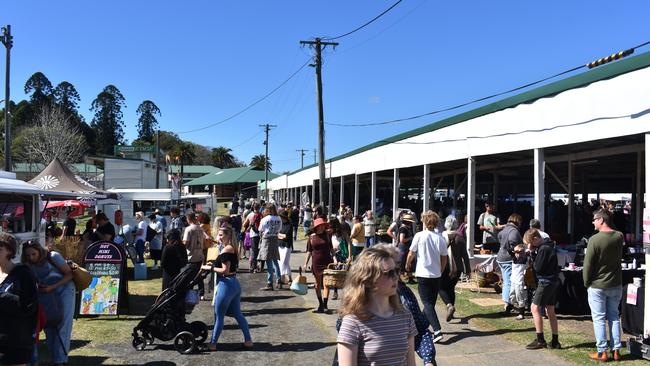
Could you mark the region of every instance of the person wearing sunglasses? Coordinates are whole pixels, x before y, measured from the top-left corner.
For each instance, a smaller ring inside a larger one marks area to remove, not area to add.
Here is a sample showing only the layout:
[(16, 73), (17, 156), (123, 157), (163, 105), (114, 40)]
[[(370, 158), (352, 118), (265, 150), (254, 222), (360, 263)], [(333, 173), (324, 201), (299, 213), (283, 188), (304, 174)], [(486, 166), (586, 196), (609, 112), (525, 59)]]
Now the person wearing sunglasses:
[(24, 365), (31, 361), (36, 331), (38, 311), (38, 302), (36, 280), (28, 266), (13, 263), (12, 259), (17, 255), (17, 243), (14, 237), (5, 233), (0, 233), (0, 365)]
[(338, 361), (340, 365), (374, 364), (381, 365), (415, 365), (415, 337), (418, 333), (413, 317), (401, 304), (397, 291), (399, 270), (393, 258), (394, 252), (377, 246), (363, 250), (351, 268), (346, 279), (345, 291), (339, 312), (341, 324), (337, 339)]

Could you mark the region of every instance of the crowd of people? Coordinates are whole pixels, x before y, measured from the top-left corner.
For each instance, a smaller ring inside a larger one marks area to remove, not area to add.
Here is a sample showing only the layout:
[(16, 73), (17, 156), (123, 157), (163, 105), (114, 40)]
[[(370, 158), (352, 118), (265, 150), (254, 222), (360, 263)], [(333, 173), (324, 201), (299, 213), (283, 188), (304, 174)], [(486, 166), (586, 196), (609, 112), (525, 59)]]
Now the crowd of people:
[[(435, 306), (439, 294), (446, 307), (445, 321), (450, 322), (455, 316), (455, 288), (460, 278), (469, 278), (472, 272), (467, 248), (466, 217), (450, 215), (443, 219), (435, 211), (425, 211), (418, 220), (412, 212), (402, 211), (383, 236), (377, 236), (378, 226), (371, 211), (356, 217), (344, 203), (335, 214), (326, 217), (321, 206), (252, 202), (231, 209), (230, 214), (212, 219), (208, 214), (188, 210), (183, 216), (176, 206), (170, 210), (170, 223), (159, 211), (147, 216), (137, 211), (133, 237), (124, 240), (135, 248), (136, 262), (143, 262), (147, 248), (155, 270), (161, 266), (163, 291), (185, 266), (195, 266), (210, 274), (207, 285), (201, 280), (198, 285), (199, 296), (214, 303), (214, 327), (208, 348), (216, 351), (226, 314), (235, 318), (243, 334), (245, 348), (253, 347), (251, 332), (241, 309), (241, 286), (237, 277), (240, 261), (246, 259), (251, 273), (266, 271), (266, 285), (260, 290), (273, 291), (291, 283), (290, 259), (301, 225), (306, 238), (306, 254), (302, 269), (310, 269), (314, 279), (314, 292), (319, 304), (315, 312), (329, 313), (329, 298), (338, 299), (340, 289), (327, 287), (323, 272), (332, 265), (349, 270), (338, 310), (337, 361), (341, 364), (415, 364), (414, 354), (418, 354), (427, 366), (435, 364), (435, 344), (443, 339), (443, 330)], [(70, 267), (60, 254), (35, 242), (24, 242), (20, 264), (16, 264), (17, 242), (9, 234), (0, 234), (0, 364), (28, 364), (38, 362), (36, 342), (40, 329), (44, 329), (53, 364), (66, 364), (70, 346), (75, 293)], [(482, 246), (493, 248), (502, 277), (504, 317), (516, 310), (517, 319), (523, 319), (529, 307), (537, 335), (526, 349), (561, 348), (555, 311), (559, 282), (559, 268), (554, 243), (534, 218), (522, 236), (522, 216), (513, 213), (503, 226), (494, 214), (492, 205), (488, 202), (476, 225), (483, 234)], [(620, 359), (620, 326), (618, 310), (621, 294), (621, 255), (624, 235), (612, 229), (612, 216), (608, 210), (594, 211), (593, 224), (598, 233), (589, 240), (583, 273), (592, 313), (597, 350), (590, 358), (599, 361), (608, 360), (610, 350), (614, 360)], [(104, 214), (97, 216), (98, 228), (88, 235), (111, 241), (116, 235)], [(55, 302), (62, 305), (57, 321), (48, 321), (44, 308)], [(551, 343), (547, 344), (543, 330), (544, 316), (550, 321)], [(408, 283), (416, 284), (423, 311), (409, 287)]]

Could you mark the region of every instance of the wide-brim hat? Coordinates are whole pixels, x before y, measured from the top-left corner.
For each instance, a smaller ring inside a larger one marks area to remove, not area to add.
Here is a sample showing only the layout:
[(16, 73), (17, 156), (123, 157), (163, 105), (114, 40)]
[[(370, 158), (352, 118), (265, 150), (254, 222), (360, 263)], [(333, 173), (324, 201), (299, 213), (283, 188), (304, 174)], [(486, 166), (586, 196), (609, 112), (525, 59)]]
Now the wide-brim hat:
[(416, 222), (416, 221), (415, 217), (411, 214), (406, 214), (402, 217), (402, 221)]
[(315, 220), (313, 226), (314, 229), (319, 226), (324, 225), (328, 225), (328, 224), (326, 220), (322, 218), (319, 218)]

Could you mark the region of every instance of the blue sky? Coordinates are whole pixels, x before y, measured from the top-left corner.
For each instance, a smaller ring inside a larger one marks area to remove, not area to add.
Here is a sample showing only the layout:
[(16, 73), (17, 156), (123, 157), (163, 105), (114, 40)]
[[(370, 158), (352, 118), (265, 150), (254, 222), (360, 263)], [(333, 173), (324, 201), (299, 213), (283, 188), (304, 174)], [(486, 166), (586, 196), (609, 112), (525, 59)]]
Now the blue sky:
[[(366, 22), (396, 1), (384, 1), (195, 1), (191, 2), (149, 1), (24, 1), (6, 2), (0, 15), (0, 25), (11, 24), (14, 37), (11, 80), (12, 100), (24, 99), (23, 86), (29, 75), (41, 70), (54, 85), (65, 80), (73, 84), (81, 94), (80, 112), (90, 121), (89, 105), (105, 85), (115, 84), (126, 97), (126, 139), (136, 139), (137, 106), (145, 99), (153, 100), (161, 110), (160, 129), (182, 132), (221, 121), (263, 96), (300, 67), (311, 55), (310, 49), (301, 47), (298, 41), (342, 34)], [(405, 0), (388, 14), (362, 30), (339, 40), (340, 46), (325, 51), (323, 71), (325, 121), (339, 123), (377, 122), (424, 113), (519, 86), (650, 40), (647, 22), (650, 6), (649, 1), (455, 1)], [(270, 132), (270, 158), (275, 172), (300, 168), (298, 148), (309, 149), (304, 164), (313, 163), (313, 150), (317, 145), (317, 120), (314, 69), (307, 66), (271, 97), (232, 120), (200, 132), (179, 134), (182, 138), (204, 145), (234, 147), (234, 155), (247, 163), (253, 155), (265, 152), (260, 125), (267, 122), (279, 126)], [(326, 126), (326, 157), (332, 157), (383, 138), (433, 122), (449, 114), (379, 127), (349, 128)], [(4, 56), (0, 62), (4, 84)]]

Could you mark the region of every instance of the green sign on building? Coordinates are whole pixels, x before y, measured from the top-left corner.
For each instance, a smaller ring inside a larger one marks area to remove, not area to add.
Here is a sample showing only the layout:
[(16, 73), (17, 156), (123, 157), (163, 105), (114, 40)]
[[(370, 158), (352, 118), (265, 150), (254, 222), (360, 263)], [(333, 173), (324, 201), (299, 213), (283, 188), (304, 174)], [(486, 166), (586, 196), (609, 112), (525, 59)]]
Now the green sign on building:
[(117, 156), (121, 154), (129, 154), (140, 153), (144, 152), (151, 153), (155, 152), (155, 146), (149, 145), (137, 146), (115, 145), (114, 148), (114, 152), (115, 156)]

